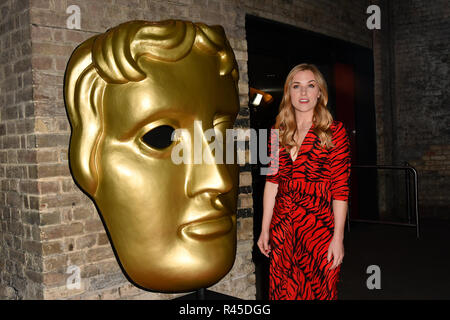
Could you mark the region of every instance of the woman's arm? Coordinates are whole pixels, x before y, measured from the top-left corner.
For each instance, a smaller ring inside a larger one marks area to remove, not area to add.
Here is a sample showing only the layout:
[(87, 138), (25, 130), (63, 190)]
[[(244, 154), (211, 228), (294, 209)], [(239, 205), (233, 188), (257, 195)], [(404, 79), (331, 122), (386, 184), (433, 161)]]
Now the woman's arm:
[(264, 190), (263, 199), (263, 212), (262, 227), (260, 236), (257, 244), (260, 250), (265, 256), (269, 257), (270, 250), (271, 250), (269, 242), (270, 228), (273, 213), (273, 209), (275, 204), (275, 198), (277, 194), (278, 190), (278, 184), (266, 181)]
[(338, 267), (342, 262), (344, 255), (344, 244), (343, 244), (345, 224), (347, 214), (348, 202), (347, 203), (350, 190), (349, 181), (351, 164), (350, 163), (350, 145), (347, 133), (342, 123), (338, 123), (333, 134), (333, 142), (335, 146), (330, 152), (331, 166), (331, 184), (332, 206), (334, 217), (334, 233), (328, 251), (327, 258), (329, 262), (333, 258), (331, 269)]
[(347, 201), (337, 200), (333, 200), (332, 203), (334, 215), (334, 233), (328, 249), (328, 253), (327, 257), (328, 263), (333, 257), (333, 263), (329, 270), (334, 269), (339, 266), (342, 262), (344, 257), (344, 244), (343, 244), (345, 224), (348, 204)]
[(334, 233), (333, 237), (342, 241), (344, 238), (344, 234), (345, 224), (347, 213), (348, 203), (347, 201), (337, 200), (333, 200), (332, 203), (334, 215)]

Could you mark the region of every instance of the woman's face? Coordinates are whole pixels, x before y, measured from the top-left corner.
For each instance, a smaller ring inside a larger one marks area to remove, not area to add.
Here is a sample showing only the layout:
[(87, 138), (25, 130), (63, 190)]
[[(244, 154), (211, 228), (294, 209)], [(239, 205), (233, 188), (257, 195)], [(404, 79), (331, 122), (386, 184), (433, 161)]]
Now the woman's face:
[(318, 84), (312, 71), (308, 70), (303, 70), (296, 73), (293, 78), (290, 87), (290, 93), (291, 103), (295, 110), (301, 112), (312, 112), (317, 103), (317, 101), (320, 95), (320, 90)]

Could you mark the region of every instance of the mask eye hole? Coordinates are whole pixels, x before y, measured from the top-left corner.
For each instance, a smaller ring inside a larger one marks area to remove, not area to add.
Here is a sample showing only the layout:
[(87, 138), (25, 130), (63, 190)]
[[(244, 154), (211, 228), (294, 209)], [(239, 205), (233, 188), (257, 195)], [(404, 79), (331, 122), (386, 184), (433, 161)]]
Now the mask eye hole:
[(175, 130), (174, 128), (168, 125), (162, 125), (157, 127), (156, 127), (146, 133), (141, 139), (146, 145), (152, 148), (157, 149), (164, 149), (168, 147), (173, 143), (172, 138), (172, 134)]

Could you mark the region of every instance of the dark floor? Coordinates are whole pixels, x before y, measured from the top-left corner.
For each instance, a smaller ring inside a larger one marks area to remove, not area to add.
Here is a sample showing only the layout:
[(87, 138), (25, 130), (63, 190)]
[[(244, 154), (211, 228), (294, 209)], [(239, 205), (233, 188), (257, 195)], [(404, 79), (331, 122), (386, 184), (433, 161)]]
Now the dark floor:
[[(420, 239), (416, 239), (416, 231), (415, 227), (355, 222), (350, 223), (350, 232), (346, 230), (344, 243), (345, 247), (345, 255), (344, 262), (341, 268), (340, 281), (338, 285), (338, 300), (365, 300), (444, 299), (450, 299), (450, 221), (441, 221), (421, 220), (420, 225)], [(261, 283), (267, 275), (266, 263), (258, 263), (262, 259), (256, 259), (258, 276), (257, 277), (258, 299), (265, 299), (267, 287)], [(367, 280), (373, 273), (366, 273), (367, 269), (371, 264), (380, 267), (381, 281), (381, 289), (367, 289)]]
[[(346, 253), (341, 271), (341, 280), (338, 286), (340, 300), (358, 299), (450, 299), (450, 221), (442, 221), (422, 220), (420, 224), (420, 239), (416, 239), (416, 229), (409, 227), (352, 222), (350, 226), (350, 232), (346, 232), (344, 243)], [(366, 273), (367, 267), (371, 265), (379, 265), (381, 276), (381, 289), (368, 289), (366, 283), (371, 274)]]

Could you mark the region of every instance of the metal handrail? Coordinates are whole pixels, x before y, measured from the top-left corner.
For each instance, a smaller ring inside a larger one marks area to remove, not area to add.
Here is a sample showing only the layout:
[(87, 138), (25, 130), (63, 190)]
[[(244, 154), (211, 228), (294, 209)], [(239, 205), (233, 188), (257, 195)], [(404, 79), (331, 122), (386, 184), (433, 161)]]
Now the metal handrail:
[[(406, 174), (407, 196), (408, 223), (400, 223), (383, 221), (365, 220), (352, 219), (351, 221), (376, 223), (387, 224), (402, 225), (407, 226), (412, 226), (416, 227), (416, 235), (418, 240), (420, 238), (419, 227), (419, 221), (418, 198), (418, 177), (417, 170), (406, 162), (404, 166), (392, 165), (352, 165), (351, 167), (356, 169), (361, 168), (365, 168), (387, 170), (404, 170), (412, 174), (414, 178), (413, 182), (414, 192), (414, 208), (416, 219), (416, 223), (414, 224), (411, 223), (410, 214), (410, 199), (409, 180), (410, 176)], [(348, 219), (348, 230), (350, 230), (350, 222), (349, 209), (347, 213)]]

